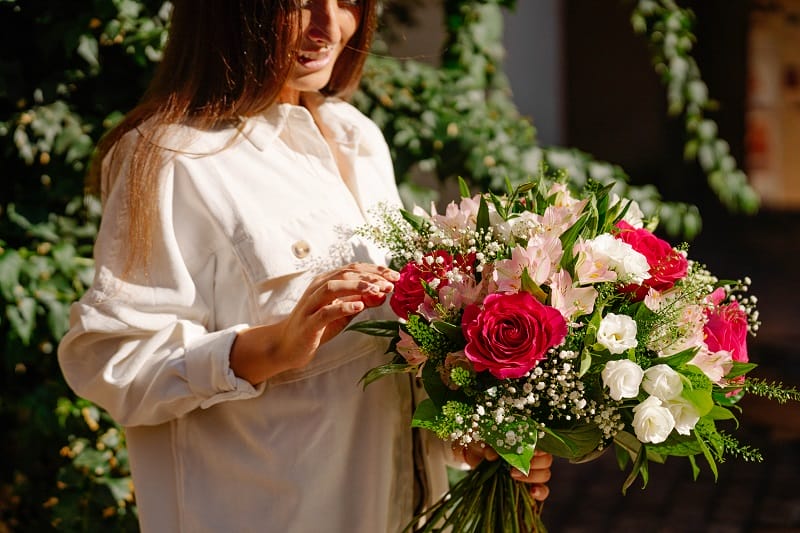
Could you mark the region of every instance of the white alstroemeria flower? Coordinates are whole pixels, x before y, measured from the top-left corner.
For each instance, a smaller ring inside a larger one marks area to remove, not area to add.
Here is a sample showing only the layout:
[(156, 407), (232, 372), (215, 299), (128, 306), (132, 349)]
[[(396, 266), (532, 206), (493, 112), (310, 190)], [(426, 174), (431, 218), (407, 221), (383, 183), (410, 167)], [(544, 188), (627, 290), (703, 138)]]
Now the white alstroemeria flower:
[(670, 400), (682, 393), (683, 387), (681, 375), (669, 366), (664, 364), (660, 364), (651, 367), (644, 371), (644, 377), (642, 383), (642, 388), (647, 392), (663, 401)]
[(637, 345), (636, 333), (637, 335), (637, 325), (631, 316), (608, 313), (601, 321), (597, 333), (597, 342), (600, 344), (612, 354), (620, 354), (631, 348), (635, 348)]
[(695, 405), (681, 395), (664, 402), (664, 406), (668, 408), (675, 421), (675, 430), (682, 435), (689, 435), (699, 420), (700, 416)]
[(609, 396), (614, 400), (618, 401), (624, 398), (633, 398), (637, 396), (639, 392), (639, 388), (644, 374), (642, 369), (634, 362), (627, 359), (609, 361), (604, 367), (601, 373), (601, 377), (604, 385), (609, 388)]
[(644, 220), (644, 214), (636, 201), (625, 198), (621, 198), (614, 192), (611, 197), (610, 206), (612, 207), (621, 201), (623, 202), (623, 207), (628, 204), (628, 208), (622, 220), (628, 223), (635, 228), (639, 229), (644, 227), (643, 218)]
[(637, 438), (640, 442), (656, 444), (665, 441), (675, 427), (675, 420), (670, 410), (662, 405), (662, 401), (654, 396), (649, 396), (645, 401), (633, 408), (634, 416), (632, 424)]
[(646, 279), (650, 278), (649, 265), (645, 256), (636, 250), (629, 244), (607, 233), (599, 235), (593, 239), (586, 241), (586, 245), (590, 248), (595, 259), (605, 258), (610, 269), (615, 271), (620, 281), (627, 283), (640, 284)]
[(541, 230), (541, 216), (530, 211), (523, 211), (522, 213), (516, 214), (507, 220), (501, 221), (493, 225), (496, 234), (500, 237), (503, 242), (510, 242), (519, 239), (527, 241)]

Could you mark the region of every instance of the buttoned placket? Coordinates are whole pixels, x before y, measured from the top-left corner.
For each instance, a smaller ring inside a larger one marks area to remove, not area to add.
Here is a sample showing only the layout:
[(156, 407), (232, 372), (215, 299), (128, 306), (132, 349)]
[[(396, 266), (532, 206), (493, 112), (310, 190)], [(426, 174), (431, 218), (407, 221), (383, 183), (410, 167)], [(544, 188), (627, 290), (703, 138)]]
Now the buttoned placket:
[[(355, 163), (358, 146), (358, 139), (333, 139), (341, 151), (346, 168), (347, 175), (342, 174), (333, 151), (308, 110), (302, 107), (293, 107), (290, 112), (284, 126), (291, 143), (291, 148), (297, 150), (298, 157), (308, 169), (311, 176), (320, 179), (326, 179), (303, 150), (308, 151), (313, 156), (319, 159), (321, 164), (334, 180), (333, 187), (342, 194), (337, 197), (347, 198), (353, 209), (361, 215), (362, 221), (366, 221), (366, 214), (363, 207), (358, 188), (358, 184), (355, 180)], [(303, 143), (303, 137), (307, 137), (309, 142)]]

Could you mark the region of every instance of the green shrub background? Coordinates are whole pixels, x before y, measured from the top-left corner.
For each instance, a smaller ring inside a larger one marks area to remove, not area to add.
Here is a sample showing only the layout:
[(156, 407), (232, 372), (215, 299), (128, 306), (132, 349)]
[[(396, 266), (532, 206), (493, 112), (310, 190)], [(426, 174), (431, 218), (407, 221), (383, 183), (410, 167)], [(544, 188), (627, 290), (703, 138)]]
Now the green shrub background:
[[(98, 200), (84, 194), (83, 181), (89, 158), (99, 137), (137, 103), (160, 56), (171, 5), (160, 0), (85, 0), (70, 2), (35, 0), (0, 0), (0, 156), (3, 186), (0, 190), (0, 377), (0, 531), (136, 531), (136, 509), (123, 432), (100, 408), (73, 395), (63, 382), (56, 358), (56, 346), (68, 327), (69, 306), (92, 281), (91, 248), (101, 214)], [(638, 199), (647, 213), (659, 216), (670, 234), (690, 238), (700, 230), (700, 218), (695, 206), (663, 201), (653, 186), (630, 186), (623, 169), (567, 147), (542, 148), (537, 144), (535, 127), (515, 109), (502, 68), (502, 10), (515, 7), (512, 0), (443, 1), (445, 28), (439, 65), (391, 58), (391, 34), (383, 30), (367, 66), (362, 89), (353, 102), (380, 124), (392, 149), (400, 188), (407, 203), (436, 198), (436, 185), (463, 175), (477, 189), (503, 189), (506, 178), (515, 184), (531, 179), (546, 162), (549, 173), (564, 169), (577, 184), (590, 178), (619, 183), (619, 192)], [(629, 9), (632, 30), (642, 34), (642, 45), (651, 48), (654, 67), (664, 82), (670, 112), (683, 122), (686, 134), (685, 157), (698, 160), (720, 200), (732, 211), (754, 212), (758, 201), (706, 113), (714, 107), (693, 57), (692, 12), (668, 0), (621, 3), (607, 0), (610, 9)], [(411, 21), (419, 0), (384, 2), (384, 29)]]

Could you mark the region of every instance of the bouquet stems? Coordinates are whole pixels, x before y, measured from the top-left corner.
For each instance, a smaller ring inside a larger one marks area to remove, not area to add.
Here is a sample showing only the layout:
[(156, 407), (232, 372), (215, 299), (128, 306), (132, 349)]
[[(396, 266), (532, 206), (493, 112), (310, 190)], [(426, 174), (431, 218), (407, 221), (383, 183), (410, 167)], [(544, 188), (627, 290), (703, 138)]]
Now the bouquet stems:
[(534, 501), (529, 492), (530, 485), (514, 480), (510, 475), (509, 467), (501, 461), (484, 461), (474, 469), (470, 471), (444, 496), (428, 509), (416, 517), (407, 527), (404, 532), (429, 533), (447, 532), (454, 533), (546, 533), (546, 529), (541, 519), (542, 503)]

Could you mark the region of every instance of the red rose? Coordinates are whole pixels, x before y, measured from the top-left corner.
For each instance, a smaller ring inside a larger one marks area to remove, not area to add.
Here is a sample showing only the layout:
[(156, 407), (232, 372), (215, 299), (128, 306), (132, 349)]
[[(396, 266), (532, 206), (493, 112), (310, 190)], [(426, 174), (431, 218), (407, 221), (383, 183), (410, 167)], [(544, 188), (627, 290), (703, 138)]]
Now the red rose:
[(719, 305), (707, 311), (707, 322), (704, 327), (705, 342), (711, 353), (724, 350), (730, 353), (734, 361), (745, 362), (749, 361), (746, 342), (748, 330), (748, 323), (746, 315), (737, 302), (732, 302), (727, 304)]
[(421, 264), (411, 261), (400, 270), (400, 278), (395, 284), (394, 292), (390, 300), (390, 306), (397, 316), (406, 320), (409, 314), (416, 313), (423, 302), (426, 294), (422, 282), (430, 283), (435, 278), (440, 279), (439, 287), (445, 286), (448, 281), (445, 274), (452, 269), (453, 260), (448, 252), (440, 250), (424, 257)]
[(637, 300), (644, 299), (650, 287), (662, 293), (673, 287), (676, 281), (686, 277), (688, 266), (688, 262), (685, 256), (676, 250), (667, 242), (659, 238), (649, 231), (642, 228), (638, 229), (623, 221), (619, 221), (616, 226), (620, 230), (615, 237), (630, 245), (636, 251), (645, 256), (650, 268), (649, 272), (651, 277), (647, 279), (640, 285), (630, 285), (623, 288), (623, 292), (631, 292)]
[(521, 377), (534, 368), (539, 360), (545, 359), (548, 350), (562, 342), (567, 333), (566, 321), (557, 309), (543, 304), (527, 292), (512, 293), (497, 293), (488, 295), (481, 306), (474, 304), (466, 308), (462, 320), (462, 329), (467, 342), (463, 352), (478, 372), (487, 370), (496, 377), (501, 379)]

